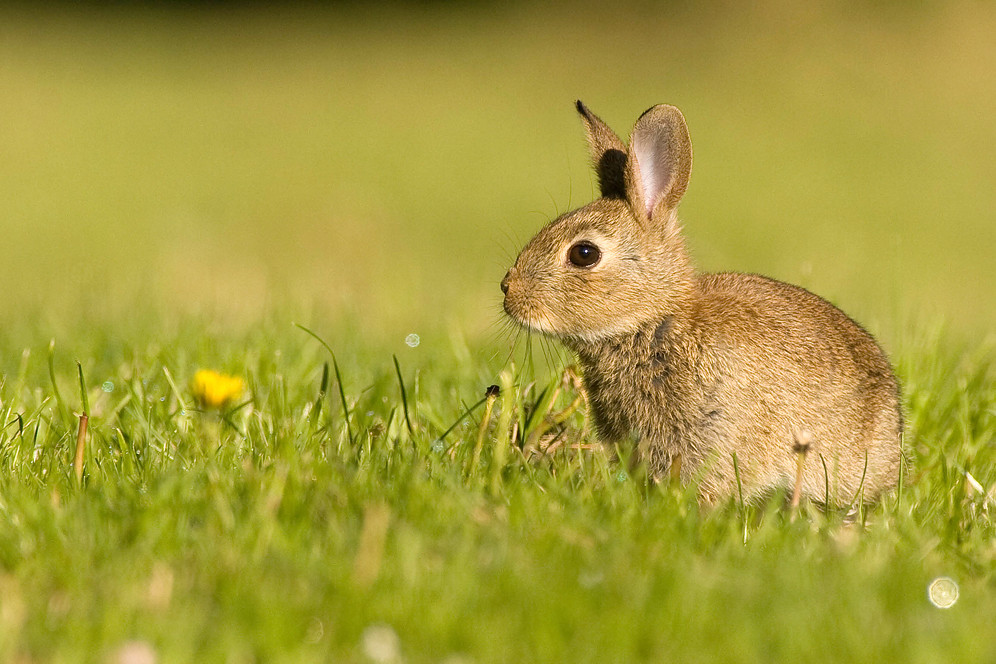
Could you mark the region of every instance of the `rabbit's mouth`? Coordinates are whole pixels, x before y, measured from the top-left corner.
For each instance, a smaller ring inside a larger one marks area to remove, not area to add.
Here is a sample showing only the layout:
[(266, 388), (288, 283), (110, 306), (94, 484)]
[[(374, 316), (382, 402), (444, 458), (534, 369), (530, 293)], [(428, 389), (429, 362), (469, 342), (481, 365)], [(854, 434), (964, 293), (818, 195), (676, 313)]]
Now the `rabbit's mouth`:
[(501, 288), (504, 294), (503, 309), (510, 318), (519, 325), (529, 330), (556, 336), (558, 332), (554, 322), (544, 308), (536, 303), (534, 297), (530, 297), (530, 289), (524, 287), (512, 269), (505, 276), (501, 283)]
[(517, 324), (529, 330), (549, 335), (557, 336), (557, 330), (548, 316), (535, 307), (531, 307), (517, 299), (506, 294), (503, 304), (504, 311)]

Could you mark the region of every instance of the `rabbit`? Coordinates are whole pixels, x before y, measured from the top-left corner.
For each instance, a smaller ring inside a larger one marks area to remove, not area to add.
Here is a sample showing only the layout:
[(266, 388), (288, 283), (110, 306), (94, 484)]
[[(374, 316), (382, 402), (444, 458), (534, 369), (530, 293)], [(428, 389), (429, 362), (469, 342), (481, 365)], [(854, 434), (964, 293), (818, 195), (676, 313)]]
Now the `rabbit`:
[(697, 484), (699, 499), (708, 504), (738, 494), (753, 501), (794, 484), (804, 497), (829, 507), (873, 501), (897, 483), (901, 457), (903, 423), (897, 379), (885, 355), (871, 335), (834, 305), (805, 289), (755, 274), (695, 272), (687, 253), (676, 211), (690, 179), (692, 150), (685, 119), (677, 107), (657, 104), (636, 121), (628, 146), (579, 100), (576, 105), (584, 123), (601, 197), (550, 222), (529, 241), (501, 282), (504, 310), (519, 326), (557, 338), (577, 356), (598, 436), (611, 446), (635, 443), (632, 457), (657, 481), (669, 476)]

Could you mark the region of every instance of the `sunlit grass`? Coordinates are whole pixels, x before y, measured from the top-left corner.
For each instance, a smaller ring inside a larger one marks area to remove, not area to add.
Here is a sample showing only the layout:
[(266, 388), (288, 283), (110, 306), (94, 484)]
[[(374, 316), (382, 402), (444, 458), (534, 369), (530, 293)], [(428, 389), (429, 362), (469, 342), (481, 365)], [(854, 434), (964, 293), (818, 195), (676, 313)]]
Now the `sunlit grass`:
[[(364, 662), (364, 631), (381, 624), (396, 635), (405, 661), (439, 661), (458, 654), (473, 661), (659, 661), (660, 657), (760, 661), (816, 654), (829, 661), (985, 661), (994, 655), (992, 640), (983, 638), (993, 612), (996, 389), (991, 348), (952, 349), (926, 337), (899, 365), (909, 407), (909, 454), (902, 489), (859, 516), (858, 524), (808, 507), (794, 521), (778, 500), (758, 507), (731, 502), (703, 512), (689, 489), (647, 485), (584, 434), (583, 409), (566, 419), (566, 444), (528, 458), (519, 447), (543, 421), (531, 409), (560, 413), (576, 398), (568, 381), (551, 404), (523, 373), (498, 379), (498, 367), (476, 356), (468, 362), (455, 345), (432, 342), (438, 331), (426, 329), (416, 349), (397, 339), (396, 364), (388, 349), (367, 350), (354, 334), (330, 334), (341, 368), (340, 381), (322, 368), (332, 359), (320, 343), (286, 321), (270, 320), (243, 335), (221, 335), (205, 346), (195, 326), (146, 345), (80, 347), (91, 415), (83, 482), (78, 488), (72, 470), (77, 415), (81, 406), (76, 369), (56, 344), (53, 359), (58, 394), (48, 377), (46, 348), (36, 350), (0, 386), (5, 428), (0, 433), (0, 557), (1, 657), (61, 662), (143, 641), (165, 661), (327, 658)], [(194, 409), (188, 381), (201, 366), (219, 366), (246, 381), (247, 399), (218, 411)], [(927, 584), (943, 574), (960, 584), (960, 598), (952, 609), (936, 609), (927, 599)], [(492, 380), (505, 383), (478, 447), (484, 389)], [(986, 491), (980, 494), (965, 481), (968, 472)]]

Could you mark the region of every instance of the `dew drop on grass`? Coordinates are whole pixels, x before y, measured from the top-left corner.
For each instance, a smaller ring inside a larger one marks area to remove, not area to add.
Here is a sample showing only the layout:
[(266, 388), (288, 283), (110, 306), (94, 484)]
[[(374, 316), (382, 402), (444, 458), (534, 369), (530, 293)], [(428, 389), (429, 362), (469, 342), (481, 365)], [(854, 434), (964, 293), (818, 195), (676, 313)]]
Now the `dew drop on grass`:
[(113, 392), (115, 386), (114, 385), (113, 381), (108, 380), (102, 384), (101, 388), (105, 393), (109, 393)]
[(418, 334), (412, 333), (405, 337), (405, 342), (409, 347), (413, 348), (417, 347), (420, 343), (420, 338)]
[(952, 607), (957, 602), (959, 595), (959, 588), (957, 583), (950, 577), (939, 577), (932, 580), (928, 587), (928, 598), (933, 605), (938, 608), (945, 609)]

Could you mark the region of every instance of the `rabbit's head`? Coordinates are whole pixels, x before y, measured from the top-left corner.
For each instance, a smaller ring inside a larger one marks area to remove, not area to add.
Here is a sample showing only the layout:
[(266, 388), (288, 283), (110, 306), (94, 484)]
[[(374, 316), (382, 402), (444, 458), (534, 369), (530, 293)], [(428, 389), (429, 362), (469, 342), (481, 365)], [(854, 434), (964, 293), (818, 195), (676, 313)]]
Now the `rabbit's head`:
[(686, 188), (691, 170), (691, 145), (683, 116), (675, 106), (655, 105), (638, 119), (627, 148), (613, 131), (579, 101), (576, 106), (584, 122), (602, 197), (551, 222), (528, 243), (502, 281), (505, 311), (522, 326), (568, 340), (595, 341), (635, 331), (642, 326), (680, 312), (691, 289), (692, 274), (676, 215), (676, 208)]

